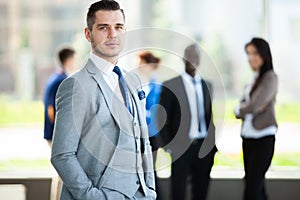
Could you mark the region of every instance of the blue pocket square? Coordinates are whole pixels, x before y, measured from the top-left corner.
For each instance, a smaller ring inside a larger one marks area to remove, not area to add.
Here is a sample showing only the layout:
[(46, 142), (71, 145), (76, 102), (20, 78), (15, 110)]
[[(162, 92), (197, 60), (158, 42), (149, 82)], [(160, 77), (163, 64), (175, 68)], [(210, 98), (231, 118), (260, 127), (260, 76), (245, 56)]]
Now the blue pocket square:
[(145, 92), (143, 90), (139, 90), (141, 91), (138, 91), (138, 95), (140, 100), (143, 100), (146, 96), (145, 97)]

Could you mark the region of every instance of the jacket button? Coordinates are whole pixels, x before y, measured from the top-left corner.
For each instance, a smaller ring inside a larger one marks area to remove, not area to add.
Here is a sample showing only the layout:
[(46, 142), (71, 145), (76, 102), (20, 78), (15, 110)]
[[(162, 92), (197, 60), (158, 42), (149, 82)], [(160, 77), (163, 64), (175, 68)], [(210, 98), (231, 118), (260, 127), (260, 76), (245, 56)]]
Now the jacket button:
[(140, 181), (138, 180), (137, 179), (136, 184), (140, 184)]
[(136, 135), (135, 139), (138, 140), (138, 137)]

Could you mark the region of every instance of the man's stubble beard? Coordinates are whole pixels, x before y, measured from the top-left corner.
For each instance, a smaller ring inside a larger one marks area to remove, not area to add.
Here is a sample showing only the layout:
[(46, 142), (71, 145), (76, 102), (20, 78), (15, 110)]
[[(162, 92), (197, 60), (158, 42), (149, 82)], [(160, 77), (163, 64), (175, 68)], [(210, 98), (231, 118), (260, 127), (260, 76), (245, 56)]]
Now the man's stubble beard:
[(118, 57), (122, 49), (122, 45), (119, 45), (119, 48), (116, 53), (111, 54), (104, 52), (105, 50), (106, 49), (102, 50), (101, 49), (101, 45), (99, 44), (95, 44), (94, 38), (92, 36), (91, 41), (93, 50), (98, 56), (102, 57), (111, 58)]

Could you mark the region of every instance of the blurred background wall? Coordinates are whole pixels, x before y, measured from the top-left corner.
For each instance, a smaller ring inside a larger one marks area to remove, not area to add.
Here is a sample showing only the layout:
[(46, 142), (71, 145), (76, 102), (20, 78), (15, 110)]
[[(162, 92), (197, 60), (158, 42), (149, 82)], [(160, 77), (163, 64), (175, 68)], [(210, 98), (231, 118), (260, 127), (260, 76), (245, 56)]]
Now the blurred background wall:
[[(144, 27), (154, 27), (170, 29), (186, 35), (198, 41), (220, 70), (225, 86), (227, 95), (234, 97), (242, 91), (242, 83), (246, 83), (251, 75), (244, 51), (244, 44), (249, 41), (253, 36), (265, 37), (270, 43), (274, 61), (275, 70), (279, 74), (280, 84), (279, 101), (300, 100), (300, 83), (297, 79), (300, 71), (299, 65), (300, 45), (300, 0), (246, 0), (242, 1), (236, 0), (191, 0), (187, 1), (181, 0), (174, 1), (170, 0), (119, 0), (126, 13), (127, 29), (132, 30)], [(88, 6), (92, 1), (68, 0), (44, 0), (40, 1), (20, 0), (0, 0), (0, 94), (8, 95), (16, 99), (38, 100), (42, 98), (44, 85), (47, 78), (57, 67), (55, 60), (55, 53), (58, 46), (64, 43), (72, 44), (79, 53), (82, 60), (88, 55), (89, 47), (83, 35), (83, 29), (85, 25), (85, 16)]]

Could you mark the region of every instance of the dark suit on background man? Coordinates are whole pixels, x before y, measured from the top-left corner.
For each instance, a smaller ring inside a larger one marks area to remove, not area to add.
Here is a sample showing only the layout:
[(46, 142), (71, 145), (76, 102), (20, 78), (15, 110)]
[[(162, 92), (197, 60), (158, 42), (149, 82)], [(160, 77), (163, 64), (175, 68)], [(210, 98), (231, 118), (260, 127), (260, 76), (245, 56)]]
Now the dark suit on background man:
[[(165, 122), (160, 134), (165, 145), (164, 148), (170, 151), (173, 159), (172, 166), (172, 199), (176, 199), (181, 200), (185, 199), (186, 193), (187, 177), (191, 173), (192, 193), (193, 199), (206, 199), (208, 187), (210, 177), (210, 173), (213, 163), (216, 150), (215, 143), (215, 127), (212, 120), (212, 102), (211, 97), (212, 87), (210, 83), (206, 82), (197, 74), (195, 69), (199, 64), (199, 48), (195, 45), (191, 45), (185, 49), (185, 55), (186, 73), (165, 82), (162, 89), (160, 100), (160, 105), (165, 108), (158, 111), (158, 122), (161, 123)], [(194, 102), (199, 104), (191, 104), (191, 98), (197, 97), (196, 93), (192, 96), (192, 92), (198, 91), (202, 99), (197, 98)], [(196, 84), (192, 89), (191, 85), (194, 78)], [(200, 108), (203, 115), (198, 118)], [(162, 119), (166, 116), (166, 120)]]

